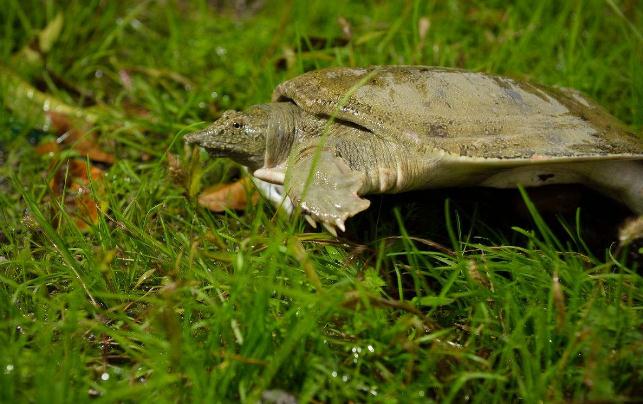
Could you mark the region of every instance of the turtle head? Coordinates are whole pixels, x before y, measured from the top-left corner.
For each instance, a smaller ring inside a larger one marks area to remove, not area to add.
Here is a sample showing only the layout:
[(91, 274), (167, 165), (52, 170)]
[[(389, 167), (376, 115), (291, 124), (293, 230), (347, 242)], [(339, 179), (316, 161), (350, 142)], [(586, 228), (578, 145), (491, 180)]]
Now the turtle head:
[(241, 112), (231, 110), (224, 112), (220, 118), (211, 125), (200, 131), (187, 135), (184, 140), (190, 144), (196, 144), (204, 148), (214, 157), (228, 157), (252, 169), (260, 168), (263, 164), (266, 150), (266, 130), (268, 125), (269, 113), (265, 107), (258, 105)]

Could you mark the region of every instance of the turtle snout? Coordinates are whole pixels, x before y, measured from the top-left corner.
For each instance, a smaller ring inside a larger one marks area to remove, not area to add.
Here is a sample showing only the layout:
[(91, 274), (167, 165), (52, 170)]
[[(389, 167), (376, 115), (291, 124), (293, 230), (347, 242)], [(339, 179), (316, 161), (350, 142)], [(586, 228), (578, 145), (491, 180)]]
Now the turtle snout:
[(191, 133), (187, 135), (183, 139), (185, 143), (190, 144), (196, 143), (199, 141), (198, 138), (197, 133)]
[(188, 144), (196, 144), (202, 147), (206, 148), (211, 147), (220, 131), (216, 130), (216, 128), (209, 127), (199, 131), (189, 134), (184, 137), (184, 141)]
[(208, 132), (204, 130), (202, 131), (194, 132), (189, 134), (184, 137), (184, 141), (189, 144), (195, 144), (193, 143), (201, 144), (203, 141), (207, 133)]

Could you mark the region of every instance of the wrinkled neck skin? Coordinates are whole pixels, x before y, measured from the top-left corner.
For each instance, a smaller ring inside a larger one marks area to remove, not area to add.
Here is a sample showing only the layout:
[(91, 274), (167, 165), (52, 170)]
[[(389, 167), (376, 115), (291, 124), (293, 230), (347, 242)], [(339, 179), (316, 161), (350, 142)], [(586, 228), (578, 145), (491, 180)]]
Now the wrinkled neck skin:
[(287, 160), (296, 135), (298, 122), (301, 114), (301, 109), (294, 104), (289, 102), (276, 102), (274, 103), (266, 104), (269, 114), (268, 124), (266, 130), (266, 150), (264, 160), (264, 168), (271, 168), (283, 163)]

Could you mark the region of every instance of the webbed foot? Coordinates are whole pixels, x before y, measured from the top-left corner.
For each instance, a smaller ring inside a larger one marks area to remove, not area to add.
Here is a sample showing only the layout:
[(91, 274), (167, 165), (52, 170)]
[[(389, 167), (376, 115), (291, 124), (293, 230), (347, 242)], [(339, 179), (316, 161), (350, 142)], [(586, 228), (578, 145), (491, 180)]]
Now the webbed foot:
[(351, 169), (344, 160), (327, 151), (320, 151), (303, 157), (289, 166), (286, 176), (286, 189), (294, 204), (300, 207), (307, 221), (315, 227), (313, 223), (320, 222), (331, 234), (336, 235), (336, 228), (345, 231), (345, 221), (349, 218), (369, 207), (371, 201), (361, 198), (358, 194), (364, 183), (364, 174)]

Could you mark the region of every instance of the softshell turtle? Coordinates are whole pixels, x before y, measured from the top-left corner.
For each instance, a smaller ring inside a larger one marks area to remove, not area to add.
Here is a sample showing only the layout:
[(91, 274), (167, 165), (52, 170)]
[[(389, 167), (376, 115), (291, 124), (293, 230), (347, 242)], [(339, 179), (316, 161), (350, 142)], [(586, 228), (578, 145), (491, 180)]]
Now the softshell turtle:
[(643, 213), (643, 140), (599, 106), (575, 90), (545, 87), (505, 77), (452, 69), (418, 66), (374, 66), (366, 68), (335, 67), (309, 72), (277, 85), (270, 103), (252, 106), (243, 112), (227, 111), (210, 127), (186, 137), (187, 142), (199, 144), (216, 157), (225, 156), (247, 166), (257, 179), (285, 186), (285, 193), (304, 213), (311, 224), (319, 221), (334, 234), (336, 227), (343, 230), (346, 219), (368, 208), (370, 202), (361, 196), (372, 193), (395, 193), (417, 189), (454, 186), (525, 187), (559, 183), (583, 183), (622, 201), (638, 214)]

